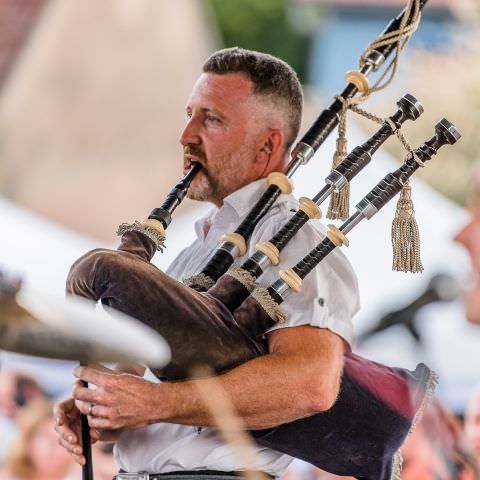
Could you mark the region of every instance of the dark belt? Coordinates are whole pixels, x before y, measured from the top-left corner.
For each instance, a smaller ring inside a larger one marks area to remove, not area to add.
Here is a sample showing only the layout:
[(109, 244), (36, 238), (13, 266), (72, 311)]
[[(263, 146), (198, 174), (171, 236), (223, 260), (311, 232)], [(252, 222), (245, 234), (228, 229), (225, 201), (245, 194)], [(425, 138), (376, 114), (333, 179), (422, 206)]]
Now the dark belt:
[[(177, 471), (165, 473), (149, 473), (145, 472), (129, 473), (120, 470), (120, 473), (114, 476), (114, 480), (238, 480), (244, 476), (241, 472), (228, 472), (209, 470), (181, 471)], [(275, 478), (270, 475), (264, 473), (265, 476), (270, 479)]]

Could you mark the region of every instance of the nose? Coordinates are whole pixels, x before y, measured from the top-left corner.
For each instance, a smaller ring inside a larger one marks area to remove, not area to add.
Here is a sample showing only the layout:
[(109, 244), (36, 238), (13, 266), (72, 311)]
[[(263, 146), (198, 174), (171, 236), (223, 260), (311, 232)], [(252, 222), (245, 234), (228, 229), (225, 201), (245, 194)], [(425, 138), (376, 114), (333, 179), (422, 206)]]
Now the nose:
[(179, 140), (182, 145), (185, 146), (193, 144), (197, 145), (201, 144), (200, 127), (197, 119), (193, 116), (190, 116), (182, 132)]
[(471, 240), (472, 221), (470, 221), (455, 235), (454, 240), (462, 245), (466, 248), (468, 249), (469, 244)]

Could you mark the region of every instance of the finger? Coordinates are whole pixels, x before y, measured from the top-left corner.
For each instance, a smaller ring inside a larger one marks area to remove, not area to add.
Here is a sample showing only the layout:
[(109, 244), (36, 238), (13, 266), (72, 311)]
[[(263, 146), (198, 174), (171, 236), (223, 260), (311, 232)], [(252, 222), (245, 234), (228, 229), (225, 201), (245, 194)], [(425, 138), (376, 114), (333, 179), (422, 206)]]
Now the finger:
[(95, 428), (91, 428), (90, 431), (90, 435), (92, 443), (99, 441), (102, 435), (102, 431), (99, 431), (101, 430)]
[[(101, 392), (97, 389), (90, 389), (86, 387), (82, 386), (75, 386), (72, 392), (72, 395), (75, 400), (75, 406), (79, 409), (78, 401), (89, 404), (92, 403), (101, 403)], [(83, 414), (87, 413), (86, 410), (80, 410)]]
[(55, 404), (53, 408), (53, 412), (56, 423), (59, 425), (63, 424), (66, 420), (67, 416), (71, 413), (74, 408), (73, 397), (66, 400)]
[(91, 429), (104, 430), (114, 430), (120, 427), (119, 426), (114, 419), (105, 417), (96, 417), (98, 416), (93, 417), (89, 416), (88, 418), (88, 422)]
[(80, 442), (79, 441), (74, 431), (69, 428), (62, 426), (57, 426), (56, 424), (55, 428), (55, 432), (56, 431), (59, 437), (63, 439), (70, 444), (77, 444)]
[(77, 444), (73, 444), (60, 437), (58, 440), (59, 445), (63, 447), (75, 461), (81, 465), (85, 462), (85, 458), (83, 455), (83, 451), (81, 446)]
[(85, 457), (82, 455), (71, 454), (71, 456), (74, 460), (77, 463), (81, 466), (85, 465), (86, 461)]
[(94, 402), (87, 401), (87, 402), (80, 400), (76, 400), (75, 402), (77, 407), (83, 415), (92, 416), (93, 414), (93, 408), (95, 407), (99, 408), (97, 404), (96, 406)]
[(93, 368), (86, 367), (82, 366), (78, 366), (74, 371), (74, 375), (78, 378), (86, 382), (91, 383), (98, 386), (103, 386), (107, 378), (113, 374), (105, 372), (101, 372)]

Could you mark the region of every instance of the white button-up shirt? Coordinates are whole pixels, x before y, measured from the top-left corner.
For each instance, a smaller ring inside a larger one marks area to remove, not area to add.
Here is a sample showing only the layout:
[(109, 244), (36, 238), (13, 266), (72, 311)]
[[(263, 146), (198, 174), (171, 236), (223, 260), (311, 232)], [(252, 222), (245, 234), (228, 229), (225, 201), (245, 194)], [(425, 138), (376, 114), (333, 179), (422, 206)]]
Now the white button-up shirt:
[[(214, 428), (203, 428), (199, 434), (195, 427), (163, 423), (159, 423), (123, 433), (116, 445), (115, 454), (119, 467), (128, 472), (146, 471), (154, 473), (182, 470), (206, 470), (233, 471), (245, 469)], [(281, 306), (287, 317), (286, 322), (271, 329), (308, 325), (329, 329), (351, 343), (353, 336), (352, 318), (359, 307), (358, 291), (356, 277), (350, 265), (338, 247), (324, 259), (303, 281), (300, 293), (288, 296)], [(265, 190), (265, 180), (258, 180), (229, 195), (220, 209), (215, 208), (205, 217), (195, 223), (197, 237), (191, 246), (182, 251), (167, 271), (169, 275), (180, 280), (200, 272), (218, 246), (222, 234), (234, 231)], [(292, 267), (325, 237), (325, 228), (317, 221), (309, 221), (295, 236), (282, 252), (280, 264), (267, 270), (259, 280), (260, 285), (268, 286), (278, 279), (278, 270)], [(298, 208), (298, 203), (293, 196), (282, 194), (256, 227), (250, 240), (247, 255), (236, 260), (233, 266), (239, 266), (254, 252), (256, 243), (270, 240)], [(255, 451), (257, 460), (257, 469), (279, 477), (285, 471), (293, 458), (267, 448), (257, 447)], [(148, 370), (145, 378), (158, 381)]]

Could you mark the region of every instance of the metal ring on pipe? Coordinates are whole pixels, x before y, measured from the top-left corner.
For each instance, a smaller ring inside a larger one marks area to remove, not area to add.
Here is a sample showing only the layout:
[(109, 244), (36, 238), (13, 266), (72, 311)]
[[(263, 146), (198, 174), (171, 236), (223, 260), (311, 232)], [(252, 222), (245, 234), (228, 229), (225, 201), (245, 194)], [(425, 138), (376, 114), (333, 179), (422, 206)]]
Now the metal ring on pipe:
[(280, 270), (279, 275), (282, 280), (285, 281), (290, 288), (296, 292), (300, 292), (302, 281), (302, 279), (291, 269), (287, 270)]
[(255, 248), (266, 256), (269, 260), (272, 265), (278, 265), (279, 261), (279, 255), (280, 253), (277, 247), (270, 242), (264, 242), (256, 244)]

